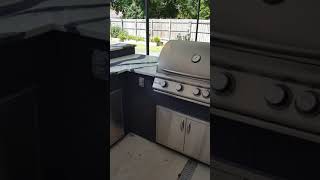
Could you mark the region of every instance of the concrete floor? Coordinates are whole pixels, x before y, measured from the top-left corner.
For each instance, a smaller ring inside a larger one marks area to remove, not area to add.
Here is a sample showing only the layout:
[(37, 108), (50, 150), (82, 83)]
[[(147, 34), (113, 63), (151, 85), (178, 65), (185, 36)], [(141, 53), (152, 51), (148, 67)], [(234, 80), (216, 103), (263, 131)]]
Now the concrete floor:
[(209, 166), (207, 166), (202, 164), (198, 164), (197, 168), (195, 170), (191, 180), (210, 180), (210, 170)]
[[(165, 180), (178, 180), (179, 176), (186, 164), (189, 159), (186, 157), (162, 146), (149, 141), (136, 135), (132, 134), (128, 134), (126, 137), (112, 147), (110, 151), (110, 179), (113, 180)], [(199, 163), (196, 168), (190, 180), (210, 180), (210, 168), (207, 166)]]

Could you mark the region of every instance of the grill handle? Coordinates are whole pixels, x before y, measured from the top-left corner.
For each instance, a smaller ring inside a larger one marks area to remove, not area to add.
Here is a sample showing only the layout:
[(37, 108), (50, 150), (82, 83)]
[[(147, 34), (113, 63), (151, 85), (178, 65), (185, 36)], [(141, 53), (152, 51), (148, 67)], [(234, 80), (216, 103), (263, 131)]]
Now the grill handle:
[(184, 127), (184, 120), (183, 120), (180, 125), (180, 129), (183, 133)]
[(183, 73), (171, 70), (165, 69), (166, 68), (161, 68), (162, 70), (167, 72), (176, 74), (190, 77), (202, 79), (207, 80), (211, 78), (208, 78), (201, 76), (192, 75), (187, 73)]
[(188, 126), (187, 133), (189, 134), (191, 130), (191, 121)]

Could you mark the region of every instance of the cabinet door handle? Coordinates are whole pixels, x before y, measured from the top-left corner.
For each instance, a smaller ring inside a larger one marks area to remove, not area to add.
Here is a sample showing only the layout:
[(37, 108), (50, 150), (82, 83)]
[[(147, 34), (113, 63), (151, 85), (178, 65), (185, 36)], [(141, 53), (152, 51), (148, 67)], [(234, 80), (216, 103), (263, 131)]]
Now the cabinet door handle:
[(187, 131), (188, 135), (189, 134), (191, 130), (191, 123), (189, 123)]
[(183, 120), (180, 125), (180, 130), (183, 131), (184, 129), (184, 120)]

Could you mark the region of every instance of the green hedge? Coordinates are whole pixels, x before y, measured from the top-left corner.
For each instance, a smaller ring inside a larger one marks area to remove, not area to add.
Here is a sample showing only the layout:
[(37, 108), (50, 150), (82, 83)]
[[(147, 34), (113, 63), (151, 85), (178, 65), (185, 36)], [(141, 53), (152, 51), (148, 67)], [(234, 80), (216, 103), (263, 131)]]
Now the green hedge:
[(137, 36), (129, 35), (127, 31), (123, 30), (119, 27), (118, 26), (115, 26), (111, 27), (111, 32), (110, 34), (112, 38), (119, 38), (122, 43), (124, 41), (127, 40), (144, 41), (145, 39), (145, 38)]

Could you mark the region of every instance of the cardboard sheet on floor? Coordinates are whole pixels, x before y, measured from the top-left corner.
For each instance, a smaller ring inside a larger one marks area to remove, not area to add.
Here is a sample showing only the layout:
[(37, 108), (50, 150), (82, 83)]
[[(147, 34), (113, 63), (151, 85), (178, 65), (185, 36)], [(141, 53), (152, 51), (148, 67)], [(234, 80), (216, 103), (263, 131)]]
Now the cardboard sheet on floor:
[(179, 174), (183, 169), (188, 160), (188, 158), (180, 154), (154, 143), (140, 137), (136, 135), (129, 134), (121, 141), (113, 146), (110, 151), (110, 180), (151, 180), (177, 180)]

